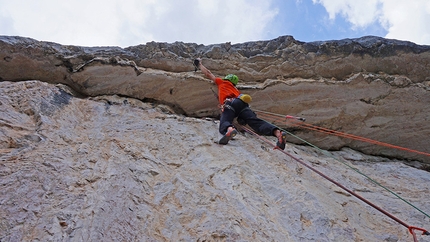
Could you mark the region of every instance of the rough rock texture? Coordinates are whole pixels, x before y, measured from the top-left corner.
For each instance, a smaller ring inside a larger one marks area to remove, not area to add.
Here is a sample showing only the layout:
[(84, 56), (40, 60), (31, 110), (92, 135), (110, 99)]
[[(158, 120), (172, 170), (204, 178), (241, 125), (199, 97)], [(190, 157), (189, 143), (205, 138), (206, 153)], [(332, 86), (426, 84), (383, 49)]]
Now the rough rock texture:
[[(168, 106), (145, 103), (135, 99), (110, 95), (91, 98), (76, 98), (68, 87), (36, 81), (14, 82), (0, 82), (0, 241), (268, 241), (412, 241), (412, 237), (405, 228), (322, 178), (249, 134), (240, 134), (225, 147), (213, 143), (219, 138), (216, 120), (193, 118), (175, 114)], [(411, 225), (430, 229), (430, 219), (346, 166), (350, 165), (397, 193), (427, 213), (430, 209), (429, 197), (430, 173), (405, 165), (399, 161), (369, 156), (349, 149), (336, 152), (323, 152), (307, 147), (287, 144), (287, 151)], [(427, 241), (428, 237), (417, 234), (419, 241)]]
[[(252, 42), (232, 45), (228, 43), (207, 46), (177, 42), (172, 44), (153, 42), (128, 48), (64, 46), (56, 43), (42, 42), (27, 38), (0, 36), (0, 80), (13, 81), (38, 80), (50, 83), (68, 85), (78, 94), (85, 96), (116, 95), (136, 98), (141, 100), (167, 104), (177, 113), (193, 117), (214, 117), (218, 115), (217, 104), (212, 92), (213, 85), (201, 76), (200, 72), (195, 73), (191, 64), (193, 58), (202, 57), (206, 66), (217, 75), (236, 73), (241, 81), (240, 88), (254, 96), (252, 107), (260, 110), (306, 117), (309, 123), (424, 152), (430, 153), (429, 139), (430, 135), (429, 115), (430, 111), (430, 46), (421, 46), (412, 43), (369, 36), (357, 39), (305, 43), (297, 41), (292, 36), (284, 36), (273, 40)], [(299, 135), (322, 148), (334, 150), (349, 147), (370, 154), (430, 162), (427, 156), (336, 138), (331, 138), (302, 130), (294, 130)]]

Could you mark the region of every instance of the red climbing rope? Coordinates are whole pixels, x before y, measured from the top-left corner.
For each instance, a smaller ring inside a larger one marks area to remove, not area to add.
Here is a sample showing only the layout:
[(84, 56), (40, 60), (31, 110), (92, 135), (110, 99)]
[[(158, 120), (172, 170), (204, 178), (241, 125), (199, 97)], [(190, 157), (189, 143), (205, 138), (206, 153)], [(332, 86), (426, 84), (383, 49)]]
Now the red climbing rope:
[(273, 122), (277, 122), (284, 123), (288, 122), (293, 125), (310, 130), (317, 131), (323, 133), (351, 139), (369, 143), (382, 146), (401, 150), (419, 154), (421, 155), (430, 156), (430, 153), (415, 150), (403, 147), (382, 142), (363, 137), (342, 132), (333, 130), (302, 122), (300, 122), (301, 118), (296, 117), (288, 115), (286, 116), (262, 111), (254, 110), (261, 118)]
[(243, 130), (255, 136), (264, 142), (270, 145), (281, 152), (285, 154), (302, 165), (306, 167), (319, 175), (334, 184), (362, 201), (366, 203), (390, 218), (407, 228), (414, 238), (414, 242), (417, 242), (416, 233), (415, 235), (414, 230), (419, 230), (423, 232), (423, 235), (430, 235), (430, 233), (426, 230), (421, 228), (410, 226), (406, 223), (384, 210), (378, 206), (372, 203), (363, 197), (349, 189), (312, 167), (296, 157), (287, 152), (283, 150), (278, 148), (275, 144), (264, 137), (259, 135), (251, 129), (245, 126), (241, 126)]

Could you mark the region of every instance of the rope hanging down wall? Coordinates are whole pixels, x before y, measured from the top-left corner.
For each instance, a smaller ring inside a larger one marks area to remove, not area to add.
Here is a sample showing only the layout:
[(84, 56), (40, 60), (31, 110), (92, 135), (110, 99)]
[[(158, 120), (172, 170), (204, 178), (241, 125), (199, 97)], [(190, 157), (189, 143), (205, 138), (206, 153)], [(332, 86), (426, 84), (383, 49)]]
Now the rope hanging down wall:
[(430, 235), (430, 232), (422, 228), (417, 227), (408, 225), (407, 223), (401, 220), (373, 203), (356, 193), (329, 177), (319, 171), (301, 160), (287, 152), (283, 150), (277, 148), (275, 144), (269, 140), (264, 137), (259, 135), (251, 129), (245, 126), (241, 126), (239, 125), (242, 129), (251, 134), (255, 136), (264, 142), (270, 145), (281, 152), (288, 156), (297, 162), (334, 184), (347, 192), (352, 195), (369, 205), (393, 220), (407, 228), (410, 234), (413, 236), (414, 242), (419, 241), (415, 233), (416, 230), (421, 231), (423, 235)]

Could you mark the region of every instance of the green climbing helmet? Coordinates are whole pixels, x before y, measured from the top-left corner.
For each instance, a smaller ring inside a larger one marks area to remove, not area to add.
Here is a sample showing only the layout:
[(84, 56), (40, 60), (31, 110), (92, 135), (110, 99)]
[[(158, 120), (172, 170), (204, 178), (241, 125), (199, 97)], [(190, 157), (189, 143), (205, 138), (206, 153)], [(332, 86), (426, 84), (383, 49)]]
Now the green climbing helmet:
[(232, 74), (229, 74), (223, 78), (225, 80), (229, 80), (232, 84), (237, 85), (237, 84), (239, 80), (239, 79), (236, 75)]

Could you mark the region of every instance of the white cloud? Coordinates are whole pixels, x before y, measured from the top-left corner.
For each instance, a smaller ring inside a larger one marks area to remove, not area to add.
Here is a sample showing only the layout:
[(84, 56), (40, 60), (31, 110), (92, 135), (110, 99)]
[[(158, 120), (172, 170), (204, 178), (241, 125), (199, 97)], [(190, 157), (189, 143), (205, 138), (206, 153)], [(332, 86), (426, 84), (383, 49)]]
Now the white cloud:
[(359, 1), (355, 0), (313, 0), (314, 3), (319, 3), (323, 5), (326, 9), (329, 14), (330, 19), (335, 19), (336, 15), (339, 14), (346, 18), (352, 24), (354, 28), (359, 27), (364, 27), (369, 24), (377, 20), (377, 16), (379, 15), (378, 6), (379, 0), (363, 0)]
[(338, 14), (346, 19), (352, 24), (352, 28), (364, 28), (372, 24), (380, 24), (389, 32), (385, 37), (394, 39), (407, 40), (420, 44), (425, 44), (430, 45), (430, 29), (427, 24), (430, 23), (430, 0), (424, 0), (362, 0), (358, 1), (354, 0), (313, 0), (313, 3), (318, 3), (324, 6), (329, 15), (330, 19), (335, 19)]
[(420, 44), (430, 45), (430, 29), (429, 25), (430, 21), (430, 0), (394, 1), (385, 0), (383, 6), (383, 14), (381, 17), (382, 21), (386, 24), (388, 32), (386, 37), (395, 39), (408, 40)]
[[(112, 40), (116, 34), (117, 21), (111, 17), (115, 8), (111, 8), (108, 3), (98, 4), (94, 1), (77, 0), (75, 1), (51, 1), (47, 0), (31, 1), (24, 1), (20, 0), (10, 1), (0, 1), (2, 10), (1, 13), (13, 19), (12, 34), (29, 37), (42, 40), (58, 42), (66, 44), (86, 42), (89, 43), (103, 45), (113, 41)], [(0, 34), (10, 34), (2, 29)]]
[(263, 39), (264, 29), (274, 18), (279, 12), (271, 6), (271, 1), (245, 0), (177, 0), (173, 1), (167, 0), (80, 0), (68, 1), (46, 0), (0, 0), (0, 35), (19, 35), (46, 41), (51, 41), (63, 44), (90, 46), (116, 45), (124, 47), (145, 43), (150, 41), (165, 42), (181, 41), (202, 44), (222, 43), (230, 41), (234, 43)]

